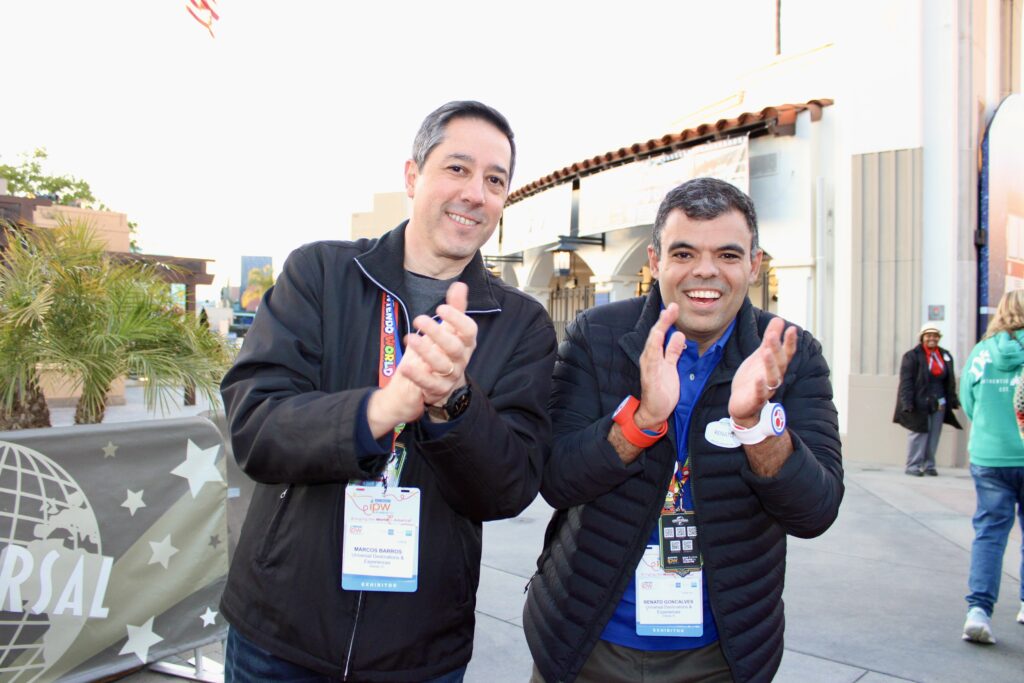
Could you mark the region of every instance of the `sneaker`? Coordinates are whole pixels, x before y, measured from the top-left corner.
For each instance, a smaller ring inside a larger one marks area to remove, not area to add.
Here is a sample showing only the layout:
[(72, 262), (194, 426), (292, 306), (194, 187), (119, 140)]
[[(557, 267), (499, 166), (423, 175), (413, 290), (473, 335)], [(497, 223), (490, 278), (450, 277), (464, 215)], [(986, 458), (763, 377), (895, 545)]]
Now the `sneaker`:
[(919, 477), (924, 476), (923, 470), (915, 469), (907, 469), (904, 473), (910, 476), (915, 476)]
[(962, 638), (967, 641), (979, 643), (994, 644), (996, 642), (991, 629), (990, 617), (981, 607), (971, 607), (968, 612), (964, 626)]
[(1019, 623), (1024, 624), (1024, 600), (1021, 601), (1021, 606), (1020, 610), (1017, 615), (1016, 620)]
[(933, 469), (928, 469), (924, 471), (924, 474), (930, 476), (938, 476), (938, 474), (937, 470)]

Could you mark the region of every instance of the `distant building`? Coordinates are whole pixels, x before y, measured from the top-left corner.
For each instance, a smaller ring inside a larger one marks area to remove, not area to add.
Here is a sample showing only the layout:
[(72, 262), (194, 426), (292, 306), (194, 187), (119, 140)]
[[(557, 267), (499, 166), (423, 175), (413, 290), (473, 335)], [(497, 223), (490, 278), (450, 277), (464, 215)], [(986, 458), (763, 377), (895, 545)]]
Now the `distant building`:
[(240, 287), (228, 285), (221, 289), (218, 305), (221, 307), (231, 308), (239, 302), (241, 292)]
[(405, 192), (374, 193), (372, 212), (365, 212), (353, 213), (351, 221), (351, 239), (356, 240), (362, 238), (376, 238), (396, 226), (407, 218), (409, 213), (408, 200)]
[(243, 255), (241, 258), (241, 283), (239, 291), (244, 292), (248, 285), (249, 273), (254, 269), (260, 270), (268, 266), (273, 270), (273, 264), (272, 257), (268, 256), (247, 256)]
[[(1024, 106), (1022, 3), (955, 0), (904, 3), (864, 0), (860, 3), (800, 3), (800, 10), (778, 15), (774, 55), (724, 92), (709, 96), (709, 105), (646, 138), (618, 139), (595, 135), (595, 155), (583, 158), (515, 189), (508, 197), (501, 224), (481, 252), (500, 269), (502, 278), (545, 303), (559, 331), (587, 306), (634, 297), (651, 286), (647, 249), (658, 206), (668, 189), (693, 177), (716, 175), (748, 192), (757, 207), (760, 244), (772, 257), (749, 296), (755, 305), (776, 312), (815, 335), (828, 361), (845, 454), (894, 466), (902, 464), (906, 431), (891, 422), (903, 352), (917, 343), (917, 329), (927, 320), (944, 331), (943, 343), (960, 367), (1005, 289), (1024, 287), (1024, 195), (1021, 191)], [(966, 466), (966, 433), (948, 428), (936, 458), (941, 466)], [(829, 21), (808, 21), (818, 12), (836, 13)]]

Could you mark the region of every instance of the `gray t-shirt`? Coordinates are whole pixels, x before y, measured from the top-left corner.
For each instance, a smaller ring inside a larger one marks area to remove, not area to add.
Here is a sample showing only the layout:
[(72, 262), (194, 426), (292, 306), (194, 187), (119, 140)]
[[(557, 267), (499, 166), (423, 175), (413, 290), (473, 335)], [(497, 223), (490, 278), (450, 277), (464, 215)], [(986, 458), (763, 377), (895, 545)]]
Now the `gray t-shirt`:
[(431, 317), (435, 316), (437, 306), (444, 302), (447, 291), (451, 284), (458, 280), (458, 276), (444, 281), (410, 272), (407, 269), (404, 273), (404, 283), (408, 299), (405, 303), (409, 308), (409, 317), (410, 321), (420, 314), (425, 314)]

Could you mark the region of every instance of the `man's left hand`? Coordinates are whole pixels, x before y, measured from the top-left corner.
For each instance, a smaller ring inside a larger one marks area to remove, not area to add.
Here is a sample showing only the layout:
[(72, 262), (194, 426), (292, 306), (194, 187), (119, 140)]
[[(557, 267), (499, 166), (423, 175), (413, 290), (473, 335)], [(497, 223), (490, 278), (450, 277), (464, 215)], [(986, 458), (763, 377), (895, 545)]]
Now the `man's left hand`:
[(422, 391), (425, 405), (442, 406), (453, 392), (467, 383), (465, 372), (476, 345), (477, 325), (465, 312), (467, 307), (468, 289), (464, 283), (456, 282), (451, 285), (446, 296), (446, 303), (438, 307), (436, 312), (441, 319), (440, 323), (425, 315), (418, 316), (412, 323), (419, 333), (406, 336), (406, 355), (402, 360), (402, 364), (410, 363), (406, 374)]
[(782, 382), (789, 364), (796, 352), (798, 334), (796, 328), (792, 326), (783, 333), (785, 323), (782, 318), (775, 317), (767, 326), (760, 347), (744, 360), (734, 376), (728, 409), (730, 415), (736, 424), (742, 427), (752, 427), (758, 423), (761, 409), (771, 398)]

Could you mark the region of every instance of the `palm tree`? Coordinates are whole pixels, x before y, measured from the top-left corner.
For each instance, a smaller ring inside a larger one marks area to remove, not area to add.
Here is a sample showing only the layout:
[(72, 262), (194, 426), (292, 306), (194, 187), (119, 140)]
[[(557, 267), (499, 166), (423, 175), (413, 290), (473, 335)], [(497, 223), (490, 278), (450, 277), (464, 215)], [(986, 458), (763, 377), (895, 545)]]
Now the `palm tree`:
[(51, 369), (70, 379), (81, 392), (75, 415), (76, 424), (98, 423), (103, 420), (108, 392), (116, 379), (132, 372), (145, 378), (145, 401), (152, 410), (183, 386), (192, 385), (214, 405), (219, 401), (218, 384), (231, 359), (227, 345), (217, 336), (175, 305), (164, 277), (166, 266), (120, 260), (105, 252), (89, 227), (71, 223), (51, 230), (27, 229), (13, 239), (0, 272), (0, 348), (12, 351), (0, 364), (0, 409), (9, 412), (32, 395), (32, 387), (38, 385), (38, 368)]
[(0, 223), (0, 229), (3, 233), (1, 243), (6, 243), (7, 249), (0, 253), (0, 429), (9, 430), (51, 426), (49, 410), (40, 388), (36, 361), (38, 357), (37, 339), (49, 307), (50, 289), (44, 261), (36, 258), (29, 232), (18, 231), (5, 223)]

